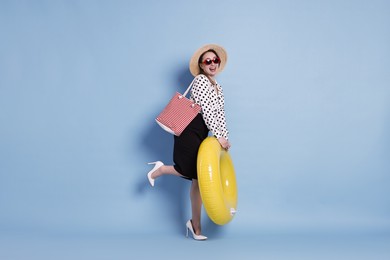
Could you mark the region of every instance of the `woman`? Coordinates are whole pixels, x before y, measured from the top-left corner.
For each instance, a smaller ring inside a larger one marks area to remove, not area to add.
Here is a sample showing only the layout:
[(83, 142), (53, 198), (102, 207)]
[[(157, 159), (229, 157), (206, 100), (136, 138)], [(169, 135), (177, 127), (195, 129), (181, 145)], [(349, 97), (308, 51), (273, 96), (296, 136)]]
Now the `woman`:
[(174, 165), (165, 165), (160, 161), (149, 163), (156, 165), (147, 175), (150, 185), (154, 186), (155, 179), (163, 175), (170, 174), (192, 180), (190, 191), (190, 195), (192, 211), (192, 219), (188, 220), (186, 224), (187, 230), (187, 237), (189, 230), (195, 240), (204, 240), (208, 238), (201, 233), (201, 212), (202, 202), (197, 177), (197, 155), (199, 147), (202, 142), (208, 135), (209, 131), (217, 138), (222, 148), (229, 149), (230, 145), (228, 138), (229, 131), (227, 130), (224, 107), (224, 97), (222, 87), (215, 81), (215, 76), (224, 69), (227, 59), (227, 55), (225, 49), (218, 45), (212, 44), (208, 44), (197, 50), (191, 58), (189, 67), (191, 73), (195, 78), (191, 91), (190, 99), (201, 106), (201, 111), (183, 132), (180, 136), (174, 136), (174, 156), (173, 154)]

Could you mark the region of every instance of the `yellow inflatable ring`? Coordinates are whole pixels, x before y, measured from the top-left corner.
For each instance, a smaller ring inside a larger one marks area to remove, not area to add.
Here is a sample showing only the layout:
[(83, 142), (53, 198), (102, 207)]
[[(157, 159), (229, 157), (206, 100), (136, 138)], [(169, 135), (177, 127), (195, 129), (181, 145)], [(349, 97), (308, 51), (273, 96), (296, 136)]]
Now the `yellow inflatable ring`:
[(198, 180), (201, 197), (207, 214), (213, 222), (219, 225), (224, 225), (231, 221), (236, 212), (237, 202), (237, 187), (234, 168), (231, 158), (228, 152), (222, 148), (218, 141), (215, 137), (207, 137), (201, 144), (198, 152), (197, 165)]

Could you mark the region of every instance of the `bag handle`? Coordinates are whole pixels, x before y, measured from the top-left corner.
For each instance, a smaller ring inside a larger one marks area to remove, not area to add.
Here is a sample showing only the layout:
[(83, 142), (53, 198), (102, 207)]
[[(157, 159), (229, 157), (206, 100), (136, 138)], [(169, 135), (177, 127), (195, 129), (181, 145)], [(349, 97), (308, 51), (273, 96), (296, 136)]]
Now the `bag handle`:
[(197, 77), (195, 77), (190, 84), (182, 96), (185, 97), (188, 93), (190, 90), (196, 78)]

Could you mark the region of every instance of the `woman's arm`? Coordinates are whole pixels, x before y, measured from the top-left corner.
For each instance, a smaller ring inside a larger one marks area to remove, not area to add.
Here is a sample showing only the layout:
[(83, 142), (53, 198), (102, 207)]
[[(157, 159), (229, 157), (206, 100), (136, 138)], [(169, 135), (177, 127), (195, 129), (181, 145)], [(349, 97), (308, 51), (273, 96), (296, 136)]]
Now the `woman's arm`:
[(223, 99), (218, 102), (217, 97), (217, 93), (213, 89), (210, 82), (205, 75), (198, 75), (195, 79), (191, 91), (191, 96), (195, 102), (201, 106), (203, 118), (207, 127), (212, 133), (220, 142), (222, 147), (226, 149), (231, 146), (227, 140), (228, 138), (228, 131), (226, 127), (226, 122), (224, 110), (224, 106), (223, 93), (219, 97)]

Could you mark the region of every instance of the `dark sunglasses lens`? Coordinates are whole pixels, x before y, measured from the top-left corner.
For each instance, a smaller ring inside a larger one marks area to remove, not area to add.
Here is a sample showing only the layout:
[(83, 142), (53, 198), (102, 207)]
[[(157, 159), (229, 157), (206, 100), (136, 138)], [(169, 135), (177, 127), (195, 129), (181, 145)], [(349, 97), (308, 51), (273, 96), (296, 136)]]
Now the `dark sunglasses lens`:
[(217, 57), (212, 61), (216, 64), (219, 64), (220, 63), (220, 59)]
[(212, 61), (211, 59), (206, 59), (204, 62), (204, 64), (209, 65), (213, 62)]

